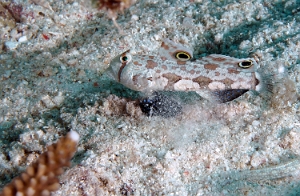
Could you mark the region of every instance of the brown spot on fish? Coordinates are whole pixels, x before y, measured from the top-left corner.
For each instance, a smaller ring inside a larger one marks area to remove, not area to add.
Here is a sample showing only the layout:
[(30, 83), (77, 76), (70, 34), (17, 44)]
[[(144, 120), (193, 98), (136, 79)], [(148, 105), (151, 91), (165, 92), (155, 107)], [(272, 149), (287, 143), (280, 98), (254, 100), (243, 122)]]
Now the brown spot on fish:
[(161, 73), (161, 70), (156, 70), (156, 73)]
[(196, 71), (196, 74), (200, 74), (200, 71)]
[(228, 62), (224, 62), (223, 65), (228, 65), (232, 66), (234, 64), (230, 61)]
[(219, 76), (220, 74), (220, 72), (215, 72), (215, 76)]
[(226, 61), (227, 59), (226, 58), (218, 57), (212, 57), (213, 60), (219, 62)]
[(190, 70), (189, 73), (191, 74), (195, 74), (195, 70)]
[(197, 77), (191, 80), (194, 82), (198, 83), (200, 87), (204, 87), (209, 85), (212, 81), (210, 78), (204, 76), (201, 76)]
[(173, 81), (175, 83), (182, 79), (182, 77), (172, 73), (166, 73), (162, 75), (162, 76), (166, 78), (170, 81)]
[(177, 65), (185, 65), (187, 63), (184, 61), (177, 61)]
[(169, 50), (169, 46), (163, 42), (162, 43), (161, 48), (162, 46), (165, 50)]
[(166, 65), (162, 65), (162, 69), (167, 70), (167, 66)]
[(167, 87), (172, 88), (175, 83), (182, 79), (182, 77), (172, 73), (168, 73), (161, 75), (169, 80), (168, 81)]
[(147, 60), (147, 63), (146, 68), (151, 69), (155, 69), (153, 68), (157, 67), (158, 64), (155, 62), (151, 60)]
[(227, 71), (228, 69), (228, 73), (233, 74), (239, 74), (241, 72), (236, 70), (237, 69), (228, 68)]
[(234, 82), (233, 80), (227, 78), (219, 81), (220, 83), (221, 81), (224, 85), (225, 84), (226, 87), (224, 88), (230, 88), (231, 84), (235, 83)]
[(166, 61), (168, 59), (165, 57), (161, 57), (162, 61)]
[(153, 81), (152, 78), (153, 77), (148, 77), (147, 80), (152, 81)]
[(181, 66), (180, 68), (182, 71), (186, 71), (186, 67), (185, 66)]
[(205, 64), (204, 67), (206, 69), (213, 70), (217, 70), (215, 69), (219, 66), (215, 64)]
[(139, 66), (143, 65), (141, 63), (140, 65), (138, 61), (134, 61), (133, 64)]
[(138, 82), (138, 77), (141, 75), (134, 75), (132, 78), (133, 81), (136, 86), (138, 84), (137, 80)]
[(154, 56), (149, 56), (150, 59), (154, 59)]

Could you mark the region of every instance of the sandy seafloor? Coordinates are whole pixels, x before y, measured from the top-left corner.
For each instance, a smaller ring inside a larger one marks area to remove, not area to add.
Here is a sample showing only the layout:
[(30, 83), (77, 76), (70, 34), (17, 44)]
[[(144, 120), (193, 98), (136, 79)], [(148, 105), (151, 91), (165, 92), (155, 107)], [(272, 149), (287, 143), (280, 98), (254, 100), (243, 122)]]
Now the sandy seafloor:
[[(76, 155), (72, 161), (73, 165), (60, 177), (61, 188), (52, 195), (284, 195), (300, 195), (300, 114), (298, 94), (300, 90), (300, 0), (267, 0), (211, 1), (207, 0), (189, 1), (175, 1), (141, 0), (118, 16), (117, 21), (124, 33), (120, 34), (104, 11), (98, 11), (89, 7), (86, 2), (78, 0), (44, 1), (14, 0), (10, 6), (23, 9), (17, 22), (1, 16), (0, 97), (0, 183), (2, 187), (22, 171), (43, 152), (46, 146), (51, 144), (72, 129), (78, 132), (81, 138)], [(265, 72), (274, 73), (274, 93), (267, 98), (254, 92), (249, 92), (234, 101), (224, 104), (213, 104), (193, 94), (181, 94), (184, 113), (173, 118), (149, 117), (142, 114), (135, 101), (141, 95), (124, 87), (102, 74), (112, 58), (130, 48), (138, 54), (147, 54), (156, 55), (164, 37), (181, 43), (194, 49), (194, 55), (198, 57), (216, 53), (239, 58), (254, 55), (259, 58), (259, 64)], [(278, 68), (286, 68), (285, 73), (277, 74)]]

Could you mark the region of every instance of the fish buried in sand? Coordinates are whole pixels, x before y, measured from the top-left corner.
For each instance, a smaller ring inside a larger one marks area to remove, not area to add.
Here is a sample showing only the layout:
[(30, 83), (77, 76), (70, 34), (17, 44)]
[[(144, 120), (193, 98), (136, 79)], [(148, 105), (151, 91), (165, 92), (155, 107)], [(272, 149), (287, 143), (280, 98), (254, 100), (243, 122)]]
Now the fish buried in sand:
[(111, 62), (107, 73), (112, 76), (116, 81), (133, 90), (147, 93), (151, 93), (155, 91), (195, 91), (201, 96), (212, 101), (223, 102), (227, 102), (233, 100), (248, 91), (252, 90), (260, 92), (265, 90), (269, 90), (270, 84), (267, 77), (263, 76), (256, 61), (252, 58), (240, 59), (218, 54), (212, 54), (198, 59), (194, 59), (192, 50), (180, 44), (175, 43), (171, 40), (165, 39), (162, 44), (159, 52), (157, 56), (143, 55), (134, 55), (128, 50), (114, 58)]

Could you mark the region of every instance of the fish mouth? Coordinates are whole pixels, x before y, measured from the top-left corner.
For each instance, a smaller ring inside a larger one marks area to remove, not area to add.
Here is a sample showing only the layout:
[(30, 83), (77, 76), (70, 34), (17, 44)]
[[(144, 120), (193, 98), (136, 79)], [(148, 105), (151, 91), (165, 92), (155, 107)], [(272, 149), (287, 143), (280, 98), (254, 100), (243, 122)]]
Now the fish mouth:
[(259, 92), (262, 90), (262, 85), (261, 81), (262, 79), (261, 75), (257, 72), (255, 72), (255, 90)]
[(265, 75), (267, 74), (255, 72), (255, 90), (258, 92), (268, 91), (271, 92), (273, 87), (272, 78), (271, 79), (270, 75)]
[(255, 79), (255, 86), (259, 85), (260, 83), (260, 82), (256, 77)]

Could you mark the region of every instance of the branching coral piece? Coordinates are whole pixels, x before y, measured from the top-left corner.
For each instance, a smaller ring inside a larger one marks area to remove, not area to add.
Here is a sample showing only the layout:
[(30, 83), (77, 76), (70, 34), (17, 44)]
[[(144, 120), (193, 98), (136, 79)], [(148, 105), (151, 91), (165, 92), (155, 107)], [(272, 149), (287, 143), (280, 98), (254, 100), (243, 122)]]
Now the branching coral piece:
[(122, 31), (116, 21), (118, 12), (122, 12), (136, 2), (136, 0), (92, 0), (92, 4), (98, 8), (101, 9), (106, 9), (108, 17), (111, 18), (114, 24), (118, 29), (121, 33)]
[(17, 177), (10, 183), (4, 187), (2, 193), (0, 193), (0, 196), (33, 196), (44, 195), (42, 196), (50, 195), (50, 192), (59, 189), (59, 184), (58, 175), (62, 174), (63, 170), (63, 167), (70, 166), (70, 161), (76, 151), (79, 138), (78, 133), (74, 131), (70, 131), (67, 136), (62, 138), (56, 143), (48, 146), (48, 150), (39, 157), (38, 160), (28, 167), (21, 175)]
[(96, 4), (99, 9), (100, 9), (104, 8), (112, 11), (116, 13), (120, 11), (122, 11), (130, 6), (134, 1), (135, 0), (92, 0), (93, 3)]

